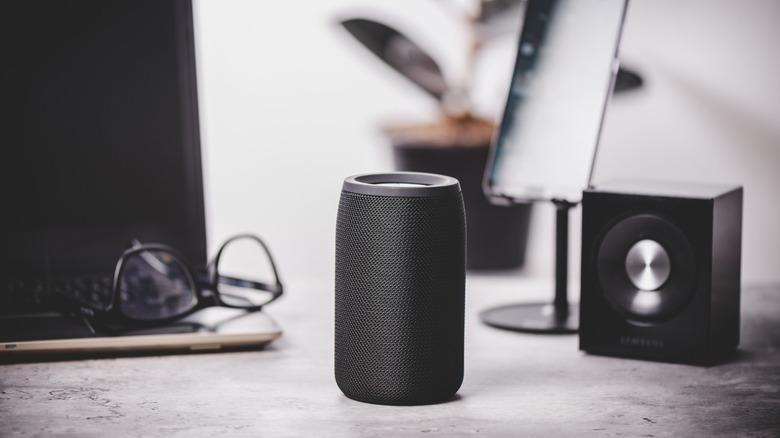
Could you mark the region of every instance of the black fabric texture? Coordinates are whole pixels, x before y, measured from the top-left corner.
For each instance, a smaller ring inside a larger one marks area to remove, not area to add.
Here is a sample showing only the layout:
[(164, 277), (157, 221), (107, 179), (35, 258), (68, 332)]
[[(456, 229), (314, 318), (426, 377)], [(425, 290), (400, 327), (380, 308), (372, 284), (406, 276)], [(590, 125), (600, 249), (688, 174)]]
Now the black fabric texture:
[(335, 310), (335, 375), (338, 386), (349, 398), (372, 403), (408, 405), (442, 402), (452, 398), (461, 385), (463, 377), (466, 223), (462, 195), (422, 197), (373, 196), (342, 192), (339, 206), (336, 235)]

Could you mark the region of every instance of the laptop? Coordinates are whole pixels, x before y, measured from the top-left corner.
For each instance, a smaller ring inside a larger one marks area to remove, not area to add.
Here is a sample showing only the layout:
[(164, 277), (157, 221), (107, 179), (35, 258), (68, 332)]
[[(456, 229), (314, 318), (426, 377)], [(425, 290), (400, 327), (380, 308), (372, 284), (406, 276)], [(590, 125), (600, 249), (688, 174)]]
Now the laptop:
[(169, 245), (182, 253), (199, 273), (206, 272), (207, 252), (196, 87), (192, 9), (190, 0), (143, 0), (103, 1), (16, 0), (4, 2), (0, 8), (0, 51), (4, 57), (0, 77), (0, 288), (0, 356), (63, 353), (114, 353), (126, 351), (179, 351), (260, 347), (282, 335), (278, 325), (263, 312), (211, 307), (165, 326), (123, 331), (107, 331), (65, 311), (57, 298), (61, 294), (103, 293), (111, 284), (116, 262), (131, 241)]

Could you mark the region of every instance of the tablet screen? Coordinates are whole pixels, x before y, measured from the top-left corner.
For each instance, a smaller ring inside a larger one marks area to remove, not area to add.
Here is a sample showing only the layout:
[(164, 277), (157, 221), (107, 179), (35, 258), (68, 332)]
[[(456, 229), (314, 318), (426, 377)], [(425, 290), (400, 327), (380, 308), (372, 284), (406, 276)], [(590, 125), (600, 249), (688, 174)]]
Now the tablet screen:
[(492, 195), (521, 201), (558, 199), (578, 203), (582, 192), (589, 184), (606, 103), (610, 95), (617, 70), (617, 52), (627, 0), (529, 0), (517, 52), (517, 59), (499, 134), (493, 146), (492, 157), (486, 173), (487, 192)]

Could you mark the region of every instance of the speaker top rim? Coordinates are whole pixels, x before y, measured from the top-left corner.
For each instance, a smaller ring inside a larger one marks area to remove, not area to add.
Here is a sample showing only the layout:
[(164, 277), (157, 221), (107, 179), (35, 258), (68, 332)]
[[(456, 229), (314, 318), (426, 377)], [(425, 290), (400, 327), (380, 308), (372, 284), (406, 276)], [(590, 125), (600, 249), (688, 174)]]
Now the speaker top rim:
[[(428, 197), (459, 194), (461, 190), (458, 180), (451, 177), (437, 174), (414, 172), (388, 172), (380, 173), (353, 175), (345, 179), (342, 188), (345, 192), (368, 195), (398, 197)], [(403, 186), (381, 185), (394, 183), (405, 184), (409, 184), (413, 186)]]

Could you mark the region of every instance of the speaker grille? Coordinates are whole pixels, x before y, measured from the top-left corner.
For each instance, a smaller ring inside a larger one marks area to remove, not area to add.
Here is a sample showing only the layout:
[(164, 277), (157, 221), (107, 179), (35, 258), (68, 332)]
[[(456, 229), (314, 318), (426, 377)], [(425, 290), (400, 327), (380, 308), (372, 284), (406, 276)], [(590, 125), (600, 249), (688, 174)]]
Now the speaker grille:
[(342, 191), (336, 229), (335, 376), (340, 389), (349, 397), (366, 402), (389, 404), (421, 404), (442, 401), (453, 396), (462, 382), (463, 374), (465, 263), (465, 214), (462, 195), (417, 197), (370, 196)]

